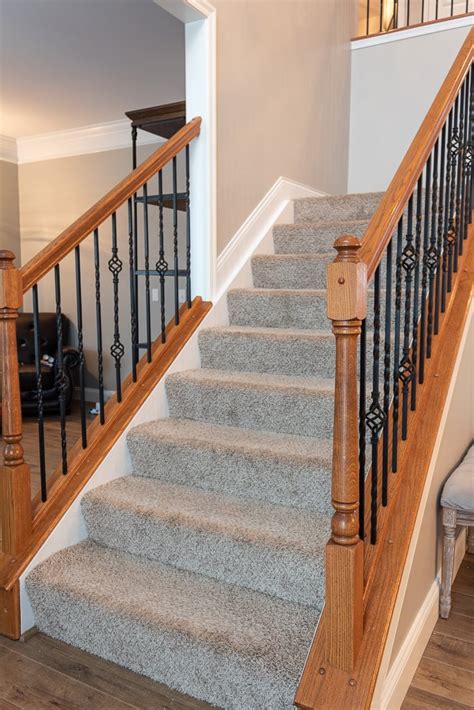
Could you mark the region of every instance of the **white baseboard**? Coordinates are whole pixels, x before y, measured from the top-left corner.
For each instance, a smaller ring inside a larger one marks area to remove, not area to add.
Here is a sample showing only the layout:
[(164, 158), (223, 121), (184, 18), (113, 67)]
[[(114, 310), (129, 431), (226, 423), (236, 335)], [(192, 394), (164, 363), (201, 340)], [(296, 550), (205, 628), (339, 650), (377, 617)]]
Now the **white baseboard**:
[[(399, 651), (390, 668), (385, 680), (382, 692), (380, 710), (398, 710), (401, 706), (423, 655), (424, 651), (439, 617), (439, 596), (440, 592), (439, 583), (441, 571), (440, 569), (436, 578), (433, 582)], [(466, 544), (466, 533), (464, 529), (457, 538), (454, 565), (454, 576), (456, 576), (465, 554)]]
[(216, 289), (215, 301), (217, 301), (228, 288), (245, 263), (255, 251), (260, 243), (275, 223), (277, 223), (288, 204), (292, 200), (307, 197), (321, 197), (327, 194), (287, 178), (279, 177), (270, 189), (245, 221), (219, 256), (217, 260)]

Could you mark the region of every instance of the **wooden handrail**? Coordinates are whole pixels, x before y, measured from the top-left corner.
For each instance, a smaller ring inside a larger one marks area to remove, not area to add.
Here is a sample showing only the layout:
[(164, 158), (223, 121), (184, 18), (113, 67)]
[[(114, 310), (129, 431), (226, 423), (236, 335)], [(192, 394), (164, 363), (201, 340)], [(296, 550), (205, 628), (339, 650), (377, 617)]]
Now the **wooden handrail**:
[(178, 132), (134, 170), (67, 228), (24, 266), (20, 269), (23, 286), (23, 294), (27, 291), (55, 266), (89, 235), (108, 217), (131, 197), (154, 175), (161, 169), (200, 133), (201, 117), (195, 117)]
[(370, 280), (379, 264), (406, 205), (416, 186), (417, 181), (435, 144), (474, 57), (474, 28), (472, 28), (428, 112), (370, 222), (363, 239), (359, 255), (367, 266), (367, 279)]

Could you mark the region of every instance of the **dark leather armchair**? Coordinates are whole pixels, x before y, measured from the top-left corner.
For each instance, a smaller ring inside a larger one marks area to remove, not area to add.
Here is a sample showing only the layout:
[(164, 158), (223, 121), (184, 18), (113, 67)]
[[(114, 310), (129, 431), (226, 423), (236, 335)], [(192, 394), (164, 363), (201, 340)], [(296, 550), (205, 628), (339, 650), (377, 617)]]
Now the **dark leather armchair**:
[[(37, 388), (35, 362), (34, 326), (32, 313), (20, 313), (17, 322), (17, 340), (22, 410), (24, 414), (37, 414)], [(55, 359), (50, 367), (42, 361), (41, 366), (44, 413), (59, 413), (58, 349), (55, 313), (40, 313), (39, 318), (40, 342), (40, 356), (49, 355)], [(63, 364), (66, 413), (69, 413), (74, 388), (73, 371), (79, 364), (79, 352), (71, 347), (63, 344)], [(64, 344), (68, 344), (70, 321), (62, 314), (62, 339)]]

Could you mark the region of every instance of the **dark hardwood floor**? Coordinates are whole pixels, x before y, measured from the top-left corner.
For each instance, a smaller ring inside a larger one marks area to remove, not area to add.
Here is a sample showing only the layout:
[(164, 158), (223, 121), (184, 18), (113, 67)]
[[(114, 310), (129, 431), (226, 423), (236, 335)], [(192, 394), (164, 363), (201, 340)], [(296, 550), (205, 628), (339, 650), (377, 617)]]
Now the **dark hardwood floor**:
[(127, 708), (136, 708), (154, 710), (211, 710), (211, 706), (172, 690), (145, 677), (131, 672), (109, 662), (39, 633), (22, 642), (13, 642), (0, 636), (0, 709), (17, 708), (37, 710), (55, 707), (64, 710), (119, 710)]
[(474, 707), (474, 555), (466, 555), (453, 585), (453, 606), (448, 620), (439, 619), (434, 630), (402, 706), (402, 710), (431, 710), (435, 708), (442, 710), (466, 710)]

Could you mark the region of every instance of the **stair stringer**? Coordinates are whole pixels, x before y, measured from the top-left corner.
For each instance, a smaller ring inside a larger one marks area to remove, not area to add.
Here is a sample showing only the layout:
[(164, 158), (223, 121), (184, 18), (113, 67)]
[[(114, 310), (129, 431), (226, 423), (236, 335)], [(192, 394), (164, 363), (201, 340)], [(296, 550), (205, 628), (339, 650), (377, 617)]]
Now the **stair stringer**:
[(241, 226), (217, 260), (216, 292), (213, 296), (213, 306), (161, 379), (156, 385), (92, 476), (31, 560), (19, 578), (21, 615), (21, 634), (25, 633), (35, 625), (34, 615), (25, 586), (26, 577), (35, 567), (55, 553), (85, 540), (87, 536), (84, 518), (81, 509), (81, 500), (86, 493), (115, 479), (132, 474), (132, 466), (126, 440), (128, 431), (139, 424), (168, 416), (168, 407), (165, 386), (166, 375), (200, 367), (200, 358), (198, 342), (200, 329), (228, 324), (227, 291), (232, 288), (252, 288), (251, 257), (255, 254), (273, 254), (272, 228), (276, 224), (291, 224), (295, 221), (293, 200), (308, 197), (324, 197), (326, 193), (280, 176)]

